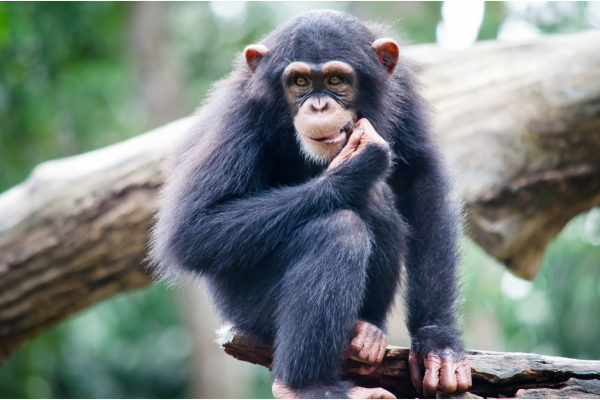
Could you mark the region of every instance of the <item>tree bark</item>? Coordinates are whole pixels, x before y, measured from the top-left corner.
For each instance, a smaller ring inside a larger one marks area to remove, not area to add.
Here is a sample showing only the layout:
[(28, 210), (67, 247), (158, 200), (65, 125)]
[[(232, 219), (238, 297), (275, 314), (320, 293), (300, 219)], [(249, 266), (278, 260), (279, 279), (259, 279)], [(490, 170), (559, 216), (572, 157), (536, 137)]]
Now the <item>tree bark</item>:
[[(600, 361), (589, 361), (522, 353), (508, 353), (473, 351), (468, 351), (474, 386), (466, 393), (452, 396), (438, 391), (437, 398), (600, 398)], [(358, 372), (362, 363), (351, 359), (344, 360), (344, 377), (362, 387), (381, 387), (393, 393), (399, 398), (412, 398), (419, 397), (411, 382), (408, 364), (409, 348), (389, 346), (380, 366), (371, 375), (362, 375)], [(226, 326), (221, 331), (219, 340), (226, 353), (237, 359), (269, 368), (272, 361), (272, 350), (269, 344), (255, 342), (249, 337)]]
[(449, 50), (430, 45), (408, 48), (407, 55), (419, 63), (418, 74), (427, 89), (425, 94), (437, 111), (436, 123), (447, 148), (451, 163), (458, 174), (461, 192), (467, 206), (468, 234), (490, 254), (507, 265), (515, 275), (531, 280), (537, 274), (547, 245), (575, 215), (600, 204), (600, 52), (597, 44), (600, 39), (600, 30), (576, 34), (548, 36), (542, 39), (516, 43), (482, 42), (466, 50)]
[(80, 310), (112, 294), (148, 284), (150, 280), (144, 269), (148, 235), (155, 206), (157, 190), (161, 182), (160, 170), (166, 150), (190, 125), (191, 119), (187, 118), (127, 141), (96, 151), (39, 165), (25, 182), (0, 195), (0, 360), (33, 335)]
[[(535, 276), (544, 249), (550, 239), (575, 215), (600, 203), (600, 57), (596, 44), (600, 41), (600, 30), (577, 34), (550, 36), (530, 42), (513, 44), (485, 42), (466, 50), (446, 50), (431, 46), (419, 46), (406, 49), (407, 56), (420, 63), (417, 72), (428, 88), (427, 96), (438, 110), (437, 125), (459, 179), (459, 187), (466, 202), (470, 236), (492, 255), (505, 262), (516, 274), (528, 278)], [(186, 118), (122, 143), (82, 155), (44, 163), (37, 167), (25, 182), (0, 195), (0, 359), (38, 332), (113, 293), (148, 284), (144, 258), (164, 158), (174, 143), (191, 125), (193, 118)]]

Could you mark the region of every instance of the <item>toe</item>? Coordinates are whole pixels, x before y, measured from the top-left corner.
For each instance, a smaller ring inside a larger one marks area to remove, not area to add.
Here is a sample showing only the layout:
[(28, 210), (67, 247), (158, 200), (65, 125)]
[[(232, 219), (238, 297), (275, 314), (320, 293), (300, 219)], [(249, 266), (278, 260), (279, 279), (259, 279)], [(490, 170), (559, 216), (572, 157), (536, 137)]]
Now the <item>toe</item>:
[(455, 392), (457, 388), (456, 369), (454, 360), (451, 359), (443, 361), (440, 369), (439, 380), (439, 386), (441, 390), (447, 393), (451, 393)]

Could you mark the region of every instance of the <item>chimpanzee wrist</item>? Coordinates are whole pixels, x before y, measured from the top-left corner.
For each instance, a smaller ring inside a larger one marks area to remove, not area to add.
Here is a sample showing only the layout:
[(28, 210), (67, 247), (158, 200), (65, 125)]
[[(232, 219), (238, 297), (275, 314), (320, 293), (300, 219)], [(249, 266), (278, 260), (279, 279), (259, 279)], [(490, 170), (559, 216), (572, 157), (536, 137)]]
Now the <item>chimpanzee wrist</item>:
[(366, 322), (375, 326), (379, 329), (385, 334), (387, 335), (388, 331), (387, 321), (384, 318), (383, 320), (379, 318), (369, 318), (364, 316), (360, 316), (357, 322), (362, 321)]
[(450, 326), (427, 325), (420, 328), (415, 332), (411, 332), (411, 348), (414, 353), (422, 353), (425, 358), (428, 354), (432, 354), (444, 359), (451, 357), (456, 361), (463, 360), (465, 353), (464, 345), (461, 337), (461, 333), (457, 328)]

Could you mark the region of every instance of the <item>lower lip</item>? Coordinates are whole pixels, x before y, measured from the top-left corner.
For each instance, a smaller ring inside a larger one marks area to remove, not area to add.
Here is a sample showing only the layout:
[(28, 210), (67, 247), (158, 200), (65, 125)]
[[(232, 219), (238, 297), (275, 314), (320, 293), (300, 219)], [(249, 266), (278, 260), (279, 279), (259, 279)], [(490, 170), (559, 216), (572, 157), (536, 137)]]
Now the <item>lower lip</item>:
[(337, 143), (341, 141), (345, 138), (346, 134), (346, 132), (342, 130), (336, 135), (332, 137), (327, 138), (326, 140), (320, 139), (315, 139), (311, 138), (311, 139), (320, 143), (331, 144)]

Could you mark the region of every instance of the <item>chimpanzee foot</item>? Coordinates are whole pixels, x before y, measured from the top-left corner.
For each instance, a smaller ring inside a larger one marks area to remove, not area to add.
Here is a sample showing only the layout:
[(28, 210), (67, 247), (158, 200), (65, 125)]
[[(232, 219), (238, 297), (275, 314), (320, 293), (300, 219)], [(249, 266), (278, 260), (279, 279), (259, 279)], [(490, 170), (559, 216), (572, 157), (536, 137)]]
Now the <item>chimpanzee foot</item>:
[(352, 387), (344, 394), (343, 389), (347, 389), (349, 382), (341, 382), (340, 387), (329, 387), (327, 386), (314, 388), (310, 388), (299, 393), (294, 391), (288, 387), (280, 380), (275, 380), (272, 388), (273, 394), (276, 399), (288, 399), (311, 398), (342, 398), (347, 397), (351, 399), (397, 399), (394, 395), (387, 391), (381, 388), (376, 388)]
[(421, 353), (415, 354), (411, 348), (409, 355), (409, 365), (412, 382), (418, 392), (428, 398), (435, 398), (438, 390), (448, 393), (463, 392), (469, 389), (472, 385), (471, 368), (467, 357), (463, 356), (459, 361), (455, 361), (451, 351), (441, 352), (442, 357), (434, 354), (429, 354), (425, 359)]
[(396, 399), (396, 397), (391, 393), (382, 388), (372, 388), (356, 387), (350, 390), (348, 394), (350, 399)]
[(350, 344), (343, 354), (343, 358), (352, 358), (367, 364), (362, 366), (359, 371), (362, 374), (370, 374), (379, 366), (383, 359), (387, 346), (387, 340), (383, 331), (374, 325), (364, 321), (359, 321), (355, 325), (353, 331), (354, 337)]
[(286, 386), (283, 382), (279, 380), (275, 380), (272, 387), (272, 392), (276, 400), (277, 399), (297, 399), (296, 395), (293, 390)]

